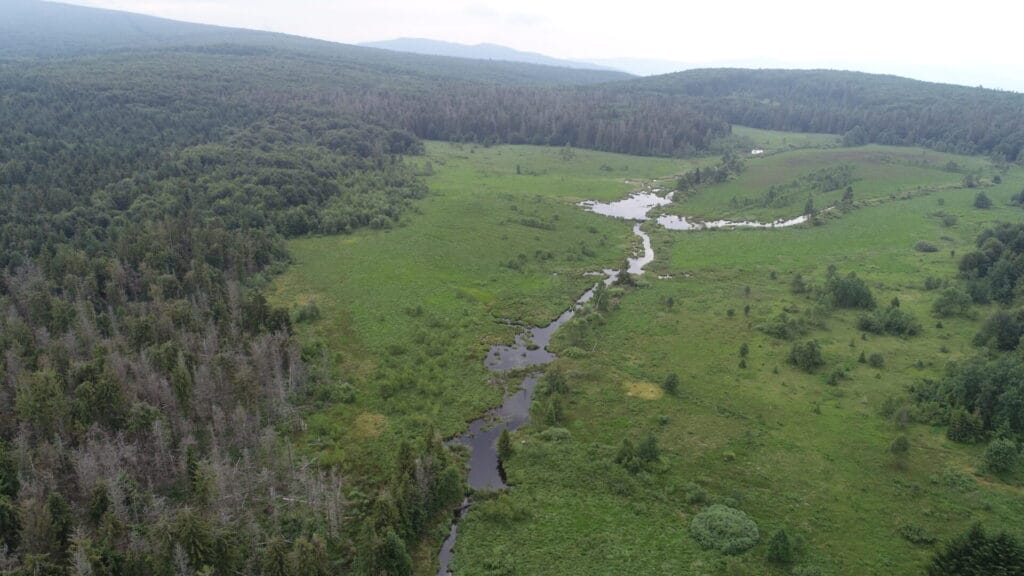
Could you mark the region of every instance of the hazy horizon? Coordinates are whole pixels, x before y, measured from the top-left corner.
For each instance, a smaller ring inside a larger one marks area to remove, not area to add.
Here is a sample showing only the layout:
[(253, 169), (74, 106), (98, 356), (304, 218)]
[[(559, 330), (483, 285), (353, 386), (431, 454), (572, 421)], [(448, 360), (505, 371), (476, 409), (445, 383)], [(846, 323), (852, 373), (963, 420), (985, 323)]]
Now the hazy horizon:
[(398, 0), (380, 0), (374, 3), (320, 0), (295, 0), (286, 4), (269, 0), (68, 0), (64, 3), (126, 11), (185, 21), (278, 32), (350, 44), (413, 37), (465, 44), (491, 43), (561, 59), (601, 63), (626, 59), (672, 62), (690, 67), (724, 65), (750, 67), (825, 68), (892, 74), (925, 80), (1024, 92), (1024, 64), (1015, 60), (1015, 21), (998, 2), (986, 0), (972, 4), (968, 12), (951, 3), (895, 3), (870, 0), (850, 9), (801, 0), (781, 0), (773, 3), (744, 1), (725, 5), (667, 5), (651, 0), (633, 2), (630, 10), (608, 9), (574, 0), (558, 3), (524, 0), (518, 2), (442, 0), (427, 4)]

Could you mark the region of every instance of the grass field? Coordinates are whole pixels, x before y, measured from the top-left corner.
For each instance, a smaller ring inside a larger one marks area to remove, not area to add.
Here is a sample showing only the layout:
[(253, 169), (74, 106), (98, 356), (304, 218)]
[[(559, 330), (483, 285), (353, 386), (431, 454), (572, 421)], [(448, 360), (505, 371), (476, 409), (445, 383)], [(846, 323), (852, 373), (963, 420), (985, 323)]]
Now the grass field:
[[(674, 204), (668, 212), (710, 219), (743, 217), (765, 221), (793, 217), (801, 214), (808, 197), (812, 197), (817, 210), (839, 203), (846, 186), (828, 191), (808, 190), (807, 186), (796, 185), (770, 207), (758, 202), (772, 186), (784, 187), (825, 168), (844, 165), (852, 166), (852, 187), (855, 201), (870, 202), (915, 195), (933, 190), (959, 187), (966, 172), (979, 172), (982, 177), (990, 177), (996, 173), (983, 159), (960, 157), (922, 149), (881, 146), (864, 146), (853, 148), (805, 148), (758, 157), (747, 157), (745, 170), (737, 177), (719, 185), (713, 186)], [(957, 171), (947, 169), (951, 161), (957, 165)]]
[(583, 211), (574, 204), (588, 198), (615, 199), (639, 185), (633, 181), (690, 169), (692, 162), (532, 147), (476, 147), (431, 143), (420, 165), (434, 173), (429, 179), (431, 193), (400, 225), (385, 231), (367, 230), (344, 236), (305, 238), (288, 243), (295, 263), (275, 283), (271, 300), (294, 309), (313, 301), (322, 314), (319, 320), (297, 325), (306, 347), (322, 346), (317, 368), (331, 373), (335, 380), (354, 385), (357, 400), (350, 404), (329, 404), (308, 419), (308, 440), (325, 462), (338, 462), (372, 476), (382, 472), (380, 454), (389, 454), (401, 438), (413, 437), (430, 424), (449, 436), (500, 399), (501, 389), (493, 384), (481, 361), (490, 343), (511, 340), (514, 330), (505, 320), (542, 324), (554, 318), (593, 282), (582, 273), (620, 264), (631, 247), (630, 225)]
[(769, 154), (802, 148), (822, 148), (835, 147), (841, 145), (841, 137), (831, 134), (795, 133), (766, 130), (734, 125), (732, 129), (732, 134), (741, 139), (748, 140), (753, 148), (759, 148)]
[[(984, 189), (995, 203), (989, 211), (972, 208), (975, 191), (959, 188), (963, 174), (944, 169), (949, 160), (986, 177), (998, 173), (984, 161), (913, 149), (867, 147), (791, 150), (751, 160), (741, 176), (675, 203), (670, 210), (687, 215), (765, 218), (791, 214), (730, 206), (731, 197), (756, 197), (765, 188), (841, 162), (854, 165), (856, 209), (822, 218), (823, 225), (780, 230), (669, 232), (648, 224), (657, 257), (639, 287), (627, 291), (588, 337), (586, 350), (557, 360), (571, 387), (564, 425), (570, 439), (533, 424), (514, 434), (515, 454), (506, 467), (513, 490), (476, 505), (461, 528), (454, 563), (455, 574), (784, 574), (766, 563), (764, 542), (778, 527), (803, 542), (795, 565), (824, 574), (918, 574), (936, 545), (913, 545), (898, 534), (914, 526), (941, 541), (976, 521), (1012, 529), (1024, 516), (1024, 492), (1015, 480), (989, 478), (977, 470), (980, 449), (948, 442), (942, 430), (915, 424), (901, 432), (879, 414), (882, 404), (918, 379), (939, 377), (948, 361), (973, 353), (970, 339), (987, 311), (978, 306), (979, 320), (949, 319), (938, 329), (929, 309), (937, 293), (923, 290), (925, 276), (954, 277), (956, 260), (987, 222), (1021, 218), (1006, 200), (1024, 185), (1020, 168), (1001, 174), (1002, 184)], [(481, 362), (488, 344), (512, 337), (502, 319), (545, 324), (592, 282), (581, 273), (619, 264), (633, 243), (629, 224), (585, 212), (574, 202), (621, 198), (642, 179), (671, 178), (699, 163), (533, 147), (473, 148), (431, 143), (422, 165), (431, 164), (431, 195), (395, 229), (290, 242), (295, 264), (276, 283), (275, 302), (295, 307), (315, 300), (322, 318), (298, 326), (305, 344), (324, 344), (324, 369), (356, 387), (356, 402), (325, 405), (308, 419), (307, 446), (324, 458), (373, 477), (400, 438), (413, 436), (429, 424), (451, 435), (501, 396)], [(786, 364), (790, 343), (770, 338), (756, 328), (784, 309), (804, 311), (813, 304), (788, 289), (793, 273), (821, 283), (830, 264), (866, 279), (883, 305), (895, 297), (924, 324), (923, 334), (909, 339), (869, 335), (863, 340), (853, 312), (834, 311), (811, 336), (822, 344), (827, 367), (810, 376)], [(734, 558), (701, 550), (687, 532), (690, 519), (708, 502), (724, 502), (746, 511), (760, 526), (761, 544)], [(657, 436), (662, 458), (651, 470), (633, 476), (613, 461), (623, 437), (637, 441), (648, 432)], [(832, 146), (826, 137), (749, 131), (749, 138), (778, 146)], [(903, 432), (912, 443), (905, 466), (897, 466), (888, 445)], [(661, 395), (659, 385), (671, 371), (682, 378), (679, 396)], [(861, 352), (883, 354), (886, 365), (875, 369), (856, 361)], [(430, 546), (420, 551), (418, 573), (432, 574)], [(848, 368), (850, 378), (829, 386), (825, 378), (835, 368)], [(921, 254), (912, 248), (919, 239), (938, 245), (939, 252)], [(749, 343), (747, 368), (738, 367), (740, 344)], [(945, 226), (939, 214), (957, 215), (957, 224)], [(557, 349), (568, 345), (565, 335), (555, 335)]]

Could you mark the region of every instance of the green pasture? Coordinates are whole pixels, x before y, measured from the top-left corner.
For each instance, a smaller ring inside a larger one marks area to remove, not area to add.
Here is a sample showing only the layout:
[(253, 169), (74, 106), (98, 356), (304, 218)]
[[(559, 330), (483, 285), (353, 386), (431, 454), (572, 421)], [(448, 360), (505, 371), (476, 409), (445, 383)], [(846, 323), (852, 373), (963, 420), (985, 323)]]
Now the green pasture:
[[(900, 534), (917, 529), (940, 542), (978, 520), (1008, 529), (1024, 518), (1024, 492), (1011, 480), (988, 477), (978, 467), (981, 448), (950, 443), (942, 430), (915, 424), (901, 431), (882, 414), (884, 405), (904, 399), (907, 384), (941, 376), (947, 363), (975, 352), (969, 341), (990, 309), (976, 306), (977, 318), (936, 320), (930, 310), (938, 291), (924, 290), (927, 276), (955, 280), (957, 258), (986, 224), (1022, 216), (1007, 200), (1024, 185), (1024, 170), (998, 171), (986, 161), (914, 149), (869, 146), (860, 148), (797, 149), (750, 160), (744, 174), (673, 204), (670, 210), (687, 215), (759, 218), (796, 215), (755, 208), (730, 211), (728, 197), (758, 195), (763, 188), (841, 162), (855, 165), (855, 205), (820, 216), (818, 224), (782, 230), (671, 232), (647, 222), (657, 257), (637, 287), (615, 292), (615, 306), (577, 342), (560, 333), (554, 343), (571, 388), (560, 433), (544, 433), (548, 426), (534, 423), (514, 434), (515, 453), (506, 466), (513, 490), (481, 500), (460, 528), (454, 567), (456, 574), (787, 574), (766, 561), (766, 540), (780, 527), (800, 543), (795, 565), (811, 574), (918, 574), (937, 544), (913, 544)], [(295, 309), (315, 301), (321, 318), (297, 324), (303, 343), (320, 355), (313, 368), (356, 389), (354, 403), (326, 402), (306, 419), (306, 449), (371, 478), (384, 473), (397, 442), (431, 426), (450, 436), (499, 400), (503, 381), (484, 371), (482, 360), (489, 344), (510, 340), (515, 330), (504, 321), (546, 324), (593, 282), (582, 273), (619, 265), (634, 245), (629, 223), (591, 214), (575, 205), (582, 199), (614, 200), (655, 179), (664, 179), (715, 162), (640, 158), (578, 150), (518, 146), (478, 147), (431, 143), (418, 163), (429, 176), (431, 194), (392, 229), (290, 241), (294, 264), (275, 283), (274, 302)], [(925, 326), (916, 338), (864, 335), (856, 328), (858, 311), (832, 311), (808, 337), (822, 344), (826, 366), (813, 375), (800, 372), (785, 362), (792, 343), (769, 337), (757, 328), (785, 310), (800, 316), (816, 304), (789, 289), (794, 273), (821, 285), (830, 265), (866, 279), (882, 307), (895, 298)], [(687, 530), (694, 514), (713, 501), (744, 509), (759, 525), (762, 540), (754, 549), (735, 557), (699, 549)], [(624, 437), (636, 442), (648, 433), (656, 436), (662, 458), (647, 471), (632, 475), (613, 460)], [(992, 209), (973, 208), (975, 190), (961, 187), (964, 172), (949, 172), (948, 162), (982, 175)], [(748, 131), (763, 142), (832, 145), (824, 137)], [(912, 445), (904, 462), (897, 462), (888, 446), (901, 433)], [(678, 396), (660, 394), (660, 384), (671, 371), (682, 379)], [(432, 541), (419, 551), (420, 573), (431, 573)], [(861, 352), (885, 357), (880, 369), (858, 362)], [(922, 239), (940, 248), (929, 254), (913, 249)], [(745, 342), (751, 350), (742, 369), (738, 349)], [(826, 382), (835, 370), (845, 370), (847, 378)]]

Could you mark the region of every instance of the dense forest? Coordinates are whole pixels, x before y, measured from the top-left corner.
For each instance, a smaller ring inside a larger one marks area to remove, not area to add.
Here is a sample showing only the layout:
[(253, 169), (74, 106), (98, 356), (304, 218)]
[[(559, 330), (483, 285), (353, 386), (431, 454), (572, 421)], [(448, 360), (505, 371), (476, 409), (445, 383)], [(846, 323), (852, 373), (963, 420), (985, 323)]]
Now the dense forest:
[(630, 91), (650, 91), (690, 99), (705, 113), (723, 118), (730, 123), (759, 128), (799, 132), (815, 132), (842, 135), (847, 146), (869, 143), (922, 146), (949, 152), (992, 155), (1006, 161), (1018, 161), (1024, 151), (1024, 96), (1017, 93), (924, 82), (891, 76), (835, 71), (709, 69), (689, 71), (633, 81), (621, 86)]
[(351, 502), (349, 484), (337, 470), (321, 469), (293, 451), (288, 437), (302, 428), (301, 409), (316, 378), (306, 370), (303, 351), (292, 337), (289, 312), (270, 307), (260, 292), (268, 276), (288, 262), (283, 239), (292, 235), (390, 226), (426, 187), (400, 159), (423, 148), (414, 134), (351, 118), (330, 106), (288, 101), (275, 89), (284, 85), (241, 65), (220, 75), (218, 55), (182, 59), (181, 54), (114, 55), (45, 64), (15, 63), (0, 68), (0, 308), (0, 508), (1, 570), (27, 574), (187, 574), (200, 573), (327, 574), (355, 564), (374, 574), (381, 563), (403, 560), (404, 548), (425, 527), (423, 518), (460, 496), (458, 477), (434, 434), (404, 453), (378, 499), (379, 479), (366, 489), (370, 497)]

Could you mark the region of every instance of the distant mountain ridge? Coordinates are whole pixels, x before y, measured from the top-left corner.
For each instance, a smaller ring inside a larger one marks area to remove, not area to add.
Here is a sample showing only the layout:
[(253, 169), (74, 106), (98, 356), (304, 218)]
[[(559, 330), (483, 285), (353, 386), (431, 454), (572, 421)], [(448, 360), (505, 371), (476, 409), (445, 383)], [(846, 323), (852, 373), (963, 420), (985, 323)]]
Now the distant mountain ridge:
[(135, 52), (173, 49), (226, 50), (229, 46), (247, 50), (287, 51), (295, 55), (301, 54), (348, 69), (369, 67), (379, 73), (386, 71), (412, 73), (420, 77), (462, 78), (489, 83), (543, 85), (587, 85), (631, 79), (628, 74), (601, 67), (566, 67), (565, 63), (537, 63), (505, 59), (477, 60), (447, 56), (397, 52), (273, 32), (192, 23), (127, 12), (37, 0), (0, 0), (0, 59), (22, 60), (43, 57), (47, 58), (130, 51)]
[(488, 43), (472, 45), (421, 38), (411, 38), (405, 37), (391, 40), (360, 43), (360, 46), (412, 53), (486, 60), (500, 60), (579, 69), (598, 70), (623, 73), (623, 77), (630, 75), (620, 69), (590, 62), (554, 58), (540, 53), (520, 51), (509, 47)]

